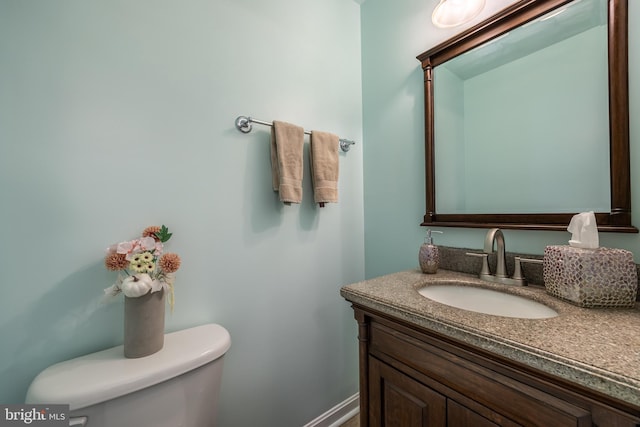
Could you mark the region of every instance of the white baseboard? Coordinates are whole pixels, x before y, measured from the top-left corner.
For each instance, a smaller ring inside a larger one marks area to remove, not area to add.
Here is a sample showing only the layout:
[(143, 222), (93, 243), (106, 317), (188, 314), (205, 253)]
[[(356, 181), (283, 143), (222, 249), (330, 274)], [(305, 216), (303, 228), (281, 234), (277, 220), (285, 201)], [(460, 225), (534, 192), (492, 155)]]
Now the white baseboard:
[(310, 422), (302, 427), (338, 427), (345, 422), (354, 416), (359, 413), (359, 393), (357, 393), (345, 400)]

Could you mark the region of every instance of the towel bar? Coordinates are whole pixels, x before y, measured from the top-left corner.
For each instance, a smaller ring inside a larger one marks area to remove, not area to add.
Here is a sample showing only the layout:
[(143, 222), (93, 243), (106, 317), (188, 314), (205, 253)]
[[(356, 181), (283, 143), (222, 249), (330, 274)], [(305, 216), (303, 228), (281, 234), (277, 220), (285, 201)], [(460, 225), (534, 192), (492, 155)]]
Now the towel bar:
[[(236, 118), (235, 125), (238, 130), (244, 133), (249, 133), (252, 129), (252, 123), (255, 123), (268, 126), (273, 126), (273, 123), (260, 120), (245, 116), (240, 116)], [(355, 144), (355, 141), (340, 138), (339, 141), (339, 145), (341, 150), (346, 153), (350, 150), (351, 146)], [(305, 130), (304, 133), (311, 136), (311, 132)]]

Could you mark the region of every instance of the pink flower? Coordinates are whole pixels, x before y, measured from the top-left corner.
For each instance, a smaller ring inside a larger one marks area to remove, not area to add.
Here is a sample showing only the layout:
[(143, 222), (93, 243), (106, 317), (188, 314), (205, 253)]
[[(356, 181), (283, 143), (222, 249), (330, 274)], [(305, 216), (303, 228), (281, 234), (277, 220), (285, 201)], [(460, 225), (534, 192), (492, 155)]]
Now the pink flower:
[(144, 237), (139, 240), (139, 244), (143, 251), (151, 251), (155, 249), (156, 247), (156, 242), (154, 238), (152, 237)]
[(155, 249), (153, 252), (154, 256), (158, 257), (162, 255), (163, 251), (163, 243), (159, 241), (156, 241), (155, 245)]
[(117, 245), (117, 253), (124, 254), (129, 254), (133, 251), (134, 245), (134, 241), (129, 241), (127, 242), (122, 242)]
[[(119, 243), (116, 247), (116, 252), (120, 254), (124, 254), (127, 260), (130, 260), (133, 255), (143, 252), (151, 251), (158, 251), (158, 245), (155, 240), (151, 237), (143, 237), (144, 238)], [(160, 242), (160, 253), (161, 251), (162, 245)]]

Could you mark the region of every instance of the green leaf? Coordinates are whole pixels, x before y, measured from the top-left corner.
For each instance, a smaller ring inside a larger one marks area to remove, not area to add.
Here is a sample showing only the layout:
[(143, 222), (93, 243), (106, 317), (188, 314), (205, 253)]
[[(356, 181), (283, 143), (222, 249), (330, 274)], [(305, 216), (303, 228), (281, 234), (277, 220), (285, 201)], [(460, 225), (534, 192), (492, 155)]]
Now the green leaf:
[(164, 243), (170, 239), (173, 233), (169, 233), (168, 228), (164, 225), (162, 225), (160, 231), (155, 233), (156, 237), (163, 243)]

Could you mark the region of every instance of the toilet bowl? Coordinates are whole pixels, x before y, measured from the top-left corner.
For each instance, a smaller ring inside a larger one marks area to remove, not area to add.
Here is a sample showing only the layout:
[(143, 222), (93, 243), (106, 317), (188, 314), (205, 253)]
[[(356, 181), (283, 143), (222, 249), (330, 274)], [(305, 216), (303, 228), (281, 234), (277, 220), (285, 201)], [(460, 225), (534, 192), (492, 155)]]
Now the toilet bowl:
[(166, 334), (164, 347), (153, 355), (136, 359), (128, 359), (123, 357), (123, 345), (52, 365), (40, 373), (32, 382), (27, 392), (26, 404), (69, 404), (70, 426), (105, 427), (135, 426), (174, 427), (207, 427), (215, 425), (224, 354), (230, 348), (230, 335), (226, 329), (217, 324), (209, 324)]

